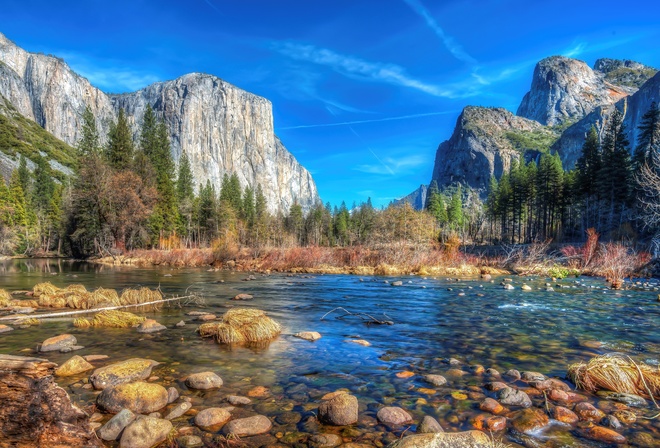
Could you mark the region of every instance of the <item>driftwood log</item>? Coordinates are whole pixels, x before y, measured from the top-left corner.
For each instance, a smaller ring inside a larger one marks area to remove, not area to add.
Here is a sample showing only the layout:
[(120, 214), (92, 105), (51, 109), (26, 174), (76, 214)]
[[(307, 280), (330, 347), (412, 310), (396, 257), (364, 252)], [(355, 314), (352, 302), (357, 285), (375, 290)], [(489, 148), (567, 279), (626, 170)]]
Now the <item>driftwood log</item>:
[(0, 447), (32, 448), (37, 447), (69, 447), (73, 448), (92, 447), (103, 447), (89, 426), (88, 415), (71, 403), (68, 393), (56, 384), (53, 377), (55, 364), (44, 359), (7, 355), (0, 355)]

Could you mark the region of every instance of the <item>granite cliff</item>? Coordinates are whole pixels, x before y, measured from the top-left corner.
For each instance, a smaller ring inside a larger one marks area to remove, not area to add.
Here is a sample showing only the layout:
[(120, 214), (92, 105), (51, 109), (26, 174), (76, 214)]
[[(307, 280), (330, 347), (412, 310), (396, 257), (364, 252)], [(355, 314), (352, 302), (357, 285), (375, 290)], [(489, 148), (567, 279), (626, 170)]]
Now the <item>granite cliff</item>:
[(175, 162), (185, 150), (190, 159), (196, 183), (200, 184), (210, 180), (218, 191), (224, 174), (237, 173), (242, 186), (261, 184), (271, 212), (285, 211), (296, 201), (307, 209), (320, 199), (311, 175), (284, 146), (274, 133), (272, 107), (268, 100), (240, 89), (212, 75), (195, 73), (186, 75), (171, 81), (156, 83), (133, 93), (118, 95), (107, 94), (91, 85), (88, 80), (76, 74), (62, 59), (52, 56), (27, 52), (0, 34), (0, 92), (21, 115), (34, 121), (54, 136), (69, 145), (75, 145), (80, 135), (84, 106), (89, 105), (96, 118), (101, 135), (105, 136), (111, 122), (116, 116), (120, 108), (124, 108), (136, 138), (145, 108), (150, 103), (158, 116), (164, 119), (169, 127), (172, 152)]
[(601, 134), (615, 107), (623, 111), (632, 149), (636, 144), (638, 123), (653, 101), (660, 102), (660, 74), (655, 69), (636, 62), (625, 60), (599, 59), (592, 70), (585, 62), (564, 57), (556, 56), (541, 60), (535, 68), (530, 90), (523, 98), (516, 115), (502, 108), (466, 107), (459, 117), (452, 136), (438, 147), (431, 181), (435, 180), (441, 189), (457, 183), (469, 187), (484, 196), (491, 176), (499, 177), (509, 167), (513, 158), (536, 159), (541, 153), (552, 151), (559, 152), (566, 169), (572, 168), (580, 154), (585, 135), (593, 124)]

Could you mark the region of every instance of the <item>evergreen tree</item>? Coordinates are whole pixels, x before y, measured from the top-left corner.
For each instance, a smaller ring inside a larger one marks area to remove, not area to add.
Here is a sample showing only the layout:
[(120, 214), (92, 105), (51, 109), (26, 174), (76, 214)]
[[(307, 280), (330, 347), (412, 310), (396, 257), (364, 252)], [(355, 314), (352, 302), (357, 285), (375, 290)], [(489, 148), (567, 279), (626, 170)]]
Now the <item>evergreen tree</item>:
[(81, 136), (77, 144), (78, 156), (84, 156), (98, 152), (100, 147), (100, 139), (96, 124), (95, 118), (90, 107), (86, 106), (85, 110), (82, 115), (83, 121), (81, 133)]
[(537, 208), (538, 224), (537, 226), (538, 230), (537, 235), (542, 239), (551, 238), (556, 232), (559, 226), (562, 198), (563, 177), (564, 173), (561, 160), (557, 154), (543, 154), (540, 159), (536, 182), (538, 206)]
[(158, 123), (153, 110), (150, 104), (148, 104), (143, 115), (142, 124), (139, 139), (139, 145), (140, 149), (156, 167), (157, 164), (159, 140), (158, 135)]
[(287, 230), (296, 236), (298, 244), (302, 245), (303, 241), (303, 229), (304, 219), (301, 205), (295, 201), (290, 207), (288, 217), (287, 215), (286, 222)]
[(187, 154), (184, 150), (179, 161), (179, 166), (176, 189), (177, 189), (177, 198), (180, 204), (186, 201), (191, 201), (194, 196), (194, 186), (193, 184), (194, 180), (189, 159)]
[(450, 202), (447, 208), (448, 223), (455, 229), (462, 227), (463, 223), (463, 215), (461, 193), (461, 189), (459, 185), (456, 190), (453, 194), (451, 198)]
[(229, 182), (229, 201), (232, 207), (239, 215), (242, 211), (242, 199), (241, 188), (239, 180), (237, 175), (234, 171), (230, 177)]
[(208, 179), (204, 187), (200, 186), (199, 201), (198, 224), (207, 242), (210, 240), (217, 230), (218, 224), (218, 215), (216, 205), (216, 199), (215, 190)]
[(602, 166), (601, 154), (599, 141), (596, 129), (592, 126), (586, 138), (581, 151), (581, 155), (577, 162), (578, 178), (578, 188), (581, 195), (586, 198), (595, 196), (597, 192), (597, 178)]
[(119, 170), (127, 169), (131, 167), (133, 159), (134, 148), (131, 131), (123, 109), (120, 109), (117, 122), (111, 124), (109, 135), (109, 141), (106, 150), (106, 157), (112, 168)]
[(258, 220), (262, 219), (267, 213), (267, 202), (260, 184), (258, 183), (255, 196), (255, 215)]
[(635, 171), (639, 170), (643, 164), (648, 163), (654, 155), (654, 151), (657, 152), (660, 147), (660, 111), (656, 102), (652, 102), (650, 109), (644, 114), (638, 127), (639, 133), (638, 140), (638, 144), (635, 151), (634, 164), (633, 164)]
[(250, 228), (254, 225), (256, 213), (255, 210), (255, 201), (254, 190), (250, 187), (246, 186), (243, 196), (242, 211), (242, 218)]
[(37, 213), (44, 215), (46, 214), (50, 206), (50, 202), (53, 196), (55, 189), (55, 184), (52, 177), (50, 166), (46, 160), (42, 156), (37, 156), (35, 163), (34, 176), (34, 185), (32, 191), (32, 196), (31, 203)]
[(19, 165), (17, 171), (17, 179), (22, 189), (24, 195), (29, 199), (28, 195), (31, 189), (32, 179), (32, 175), (30, 171), (27, 166), (27, 162), (26, 158), (21, 155), (19, 161)]
[(441, 225), (447, 222), (447, 211), (445, 206), (443, 197), (438, 188), (437, 183), (434, 179), (429, 188), (427, 195), (426, 207), (430, 214), (436, 218), (437, 223)]
[(178, 215), (177, 200), (174, 181), (174, 164), (172, 160), (170, 148), (169, 137), (166, 126), (163, 121), (156, 125), (155, 145), (152, 150), (154, 165), (157, 175), (157, 181), (156, 185), (159, 196), (155, 209), (155, 216), (153, 229), (154, 233), (163, 231), (168, 234), (175, 229), (179, 219)]

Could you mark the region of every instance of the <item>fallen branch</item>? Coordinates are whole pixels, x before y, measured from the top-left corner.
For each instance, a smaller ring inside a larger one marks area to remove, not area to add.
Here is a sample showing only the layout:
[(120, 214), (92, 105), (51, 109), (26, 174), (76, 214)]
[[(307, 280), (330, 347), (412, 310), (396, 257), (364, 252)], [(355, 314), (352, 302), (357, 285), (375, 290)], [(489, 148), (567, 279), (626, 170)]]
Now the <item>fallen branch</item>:
[[(364, 313), (353, 313), (349, 311), (342, 307), (337, 307), (323, 315), (320, 320), (324, 320), (326, 316), (327, 316), (335, 311), (340, 310), (344, 311), (346, 314), (336, 317), (336, 319), (341, 319), (347, 316), (357, 317), (363, 320), (367, 325), (371, 324), (384, 325), (392, 325), (395, 323), (391, 320), (384, 320), (382, 321), (368, 314)], [(384, 314), (385, 317), (389, 318), (390, 317)]]
[[(80, 310), (63, 312), (40, 314), (34, 314), (30, 316), (39, 319), (48, 318), (52, 318), (75, 315), (95, 313), (102, 311), (147, 306), (167, 302), (175, 301), (185, 299), (199, 299), (198, 295), (193, 294), (186, 296), (176, 297), (143, 303), (114, 306), (104, 307), (92, 309)], [(3, 317), (0, 317), (0, 321), (4, 321), (24, 319), (26, 316), (7, 316)]]

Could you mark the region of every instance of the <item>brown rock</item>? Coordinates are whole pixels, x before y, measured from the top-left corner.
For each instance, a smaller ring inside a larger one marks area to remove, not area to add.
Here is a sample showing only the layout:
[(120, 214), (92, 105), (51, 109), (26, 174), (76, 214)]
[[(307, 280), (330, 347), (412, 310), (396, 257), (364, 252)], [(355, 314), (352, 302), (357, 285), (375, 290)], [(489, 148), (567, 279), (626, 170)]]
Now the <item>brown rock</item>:
[(261, 398), (266, 397), (270, 395), (270, 393), (269, 389), (263, 386), (257, 386), (253, 388), (247, 393), (248, 397), (253, 397)]
[(492, 443), (490, 438), (484, 433), (480, 431), (474, 430), (470, 431), (452, 433), (420, 434), (408, 436), (394, 442), (387, 447), (389, 448), (482, 448), (488, 446)]
[(172, 424), (170, 421), (152, 417), (144, 417), (133, 421), (123, 432), (120, 441), (119, 448), (150, 448), (158, 445), (167, 439), (173, 428)]
[(580, 420), (593, 422), (596, 423), (602, 420), (606, 416), (603, 412), (595, 407), (591, 404), (587, 402), (583, 402), (577, 404), (574, 409), (574, 411), (580, 419)]
[(524, 408), (528, 408), (532, 406), (532, 402), (528, 395), (525, 392), (508, 387), (507, 387), (498, 391), (498, 399), (500, 403), (505, 405), (512, 406), (519, 406)]
[(511, 418), (512, 426), (520, 432), (527, 433), (546, 426), (549, 422), (549, 419), (545, 412), (539, 409), (533, 408), (528, 408), (514, 413)]
[(414, 374), (414, 373), (410, 371), (401, 371), (403, 372), (398, 372), (394, 375), (398, 378), (409, 378), (415, 375)]
[(160, 363), (149, 359), (135, 358), (124, 361), (96, 369), (90, 377), (90, 381), (96, 390), (101, 390), (105, 388), (135, 381), (147, 379), (151, 374), (152, 368)]
[(387, 425), (392, 426), (399, 426), (412, 421), (412, 416), (406, 411), (399, 407), (383, 407), (378, 411), (377, 416), (378, 421)]
[(165, 407), (168, 401), (168, 394), (165, 388), (157, 384), (142, 382), (135, 382), (122, 384), (104, 389), (97, 398), (97, 403), (100, 408), (111, 413), (117, 413), (125, 408), (140, 414), (148, 414), (159, 410)]
[(324, 402), (319, 406), (318, 411), (319, 418), (322, 422), (337, 426), (350, 425), (358, 421), (358, 399), (352, 395), (345, 393), (336, 396), (331, 399)]
[(575, 413), (568, 409), (564, 407), (560, 406), (556, 406), (553, 410), (553, 415), (555, 419), (561, 422), (573, 425), (579, 421), (579, 417)]
[(198, 373), (195, 373), (188, 376), (185, 381), (186, 386), (192, 389), (203, 390), (216, 389), (222, 387), (223, 381), (218, 375), (213, 372), (202, 372)]
[(498, 391), (510, 387), (505, 384), (506, 383), (500, 382), (489, 382), (484, 385), (484, 386), (487, 390), (492, 391)]
[(201, 411), (196, 415), (194, 420), (196, 425), (202, 429), (205, 430), (214, 432), (218, 430), (231, 419), (231, 414), (224, 409), (220, 408), (208, 408)]
[(550, 400), (562, 403), (568, 403), (569, 401), (569, 397), (567, 393), (567, 392), (555, 389), (553, 389), (549, 391), (547, 395)]
[(64, 334), (46, 339), (38, 348), (38, 352), (42, 352), (59, 351), (63, 349), (69, 348), (77, 344), (77, 339), (73, 335), (69, 334)]
[(322, 337), (320, 333), (312, 331), (305, 331), (294, 334), (294, 337), (297, 337), (312, 342), (317, 340), (321, 338)]
[(168, 328), (153, 319), (147, 319), (140, 324), (137, 329), (137, 333), (153, 333), (165, 330)]
[(250, 417), (233, 420), (226, 424), (223, 429), (223, 433), (227, 435), (231, 434), (238, 437), (247, 437), (265, 433), (269, 431), (272, 427), (272, 424), (268, 418), (262, 415), (257, 415)]
[(253, 296), (249, 294), (245, 293), (240, 293), (233, 297), (232, 300), (252, 300), (253, 298)]
[(517, 381), (521, 379), (521, 375), (519, 371), (515, 369), (509, 369), (504, 375), (508, 380), (513, 381)]
[(444, 432), (443, 428), (437, 420), (432, 417), (427, 415), (423, 419), (421, 423), (417, 426), (416, 433), (419, 434), (429, 434), (440, 433)]
[(487, 412), (494, 414), (500, 414), (505, 410), (503, 406), (497, 401), (491, 398), (487, 398), (480, 403), (480, 409)]
[(622, 444), (626, 442), (626, 438), (622, 435), (611, 429), (600, 426), (595, 425), (588, 428), (584, 429), (583, 433), (585, 437), (594, 440), (605, 443), (612, 444)]
[(76, 375), (86, 371), (94, 369), (94, 366), (89, 363), (84, 359), (80, 356), (76, 355), (68, 360), (55, 370), (55, 375), (63, 377)]
[(507, 425), (507, 418), (500, 416), (493, 416), (495, 417), (490, 417), (485, 420), (485, 426), (487, 430), (496, 432), (505, 430)]

